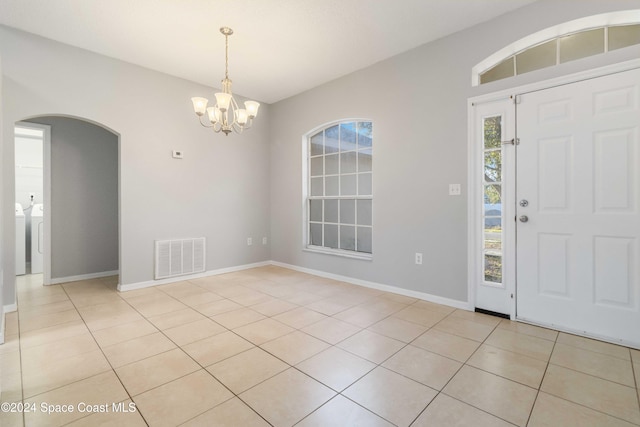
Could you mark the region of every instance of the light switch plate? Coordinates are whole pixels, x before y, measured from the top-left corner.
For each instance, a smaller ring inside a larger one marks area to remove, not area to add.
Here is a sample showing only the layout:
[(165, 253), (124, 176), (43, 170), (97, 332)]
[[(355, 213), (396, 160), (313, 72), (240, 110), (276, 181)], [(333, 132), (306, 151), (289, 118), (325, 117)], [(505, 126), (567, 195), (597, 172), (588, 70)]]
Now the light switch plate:
[(449, 195), (453, 195), (456, 196), (461, 195), (461, 184), (449, 184)]
[(172, 157), (176, 159), (183, 159), (183, 151), (179, 150), (173, 150), (172, 153)]

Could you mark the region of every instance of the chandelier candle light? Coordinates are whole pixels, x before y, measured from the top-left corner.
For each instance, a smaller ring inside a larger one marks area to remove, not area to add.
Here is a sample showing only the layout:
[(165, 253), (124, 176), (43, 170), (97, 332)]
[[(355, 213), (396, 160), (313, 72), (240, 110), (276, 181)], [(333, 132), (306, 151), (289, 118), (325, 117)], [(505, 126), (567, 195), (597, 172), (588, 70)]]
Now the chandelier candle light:
[[(225, 77), (222, 81), (222, 92), (215, 93), (216, 102), (215, 106), (207, 107), (208, 99), (200, 97), (195, 97), (191, 98), (195, 112), (199, 118), (201, 125), (213, 129), (217, 134), (221, 131), (227, 135), (233, 131), (241, 134), (243, 130), (251, 127), (253, 120), (257, 115), (260, 104), (254, 101), (244, 101), (245, 108), (241, 110), (233, 97), (231, 89), (232, 83), (228, 76), (228, 37), (233, 34), (233, 30), (227, 27), (223, 27), (219, 30), (225, 37)], [(202, 121), (206, 111), (207, 118)]]

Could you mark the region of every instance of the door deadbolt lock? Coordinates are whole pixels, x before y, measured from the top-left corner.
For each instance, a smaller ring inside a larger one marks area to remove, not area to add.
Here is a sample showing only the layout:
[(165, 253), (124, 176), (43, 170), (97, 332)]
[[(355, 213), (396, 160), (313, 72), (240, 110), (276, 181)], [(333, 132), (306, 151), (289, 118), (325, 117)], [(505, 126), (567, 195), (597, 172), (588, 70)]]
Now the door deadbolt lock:
[(529, 203), (527, 200), (523, 199), (519, 202), (519, 205), (522, 207), (527, 207)]
[(528, 217), (529, 216), (523, 215), (519, 217), (520, 222), (526, 223), (529, 220)]

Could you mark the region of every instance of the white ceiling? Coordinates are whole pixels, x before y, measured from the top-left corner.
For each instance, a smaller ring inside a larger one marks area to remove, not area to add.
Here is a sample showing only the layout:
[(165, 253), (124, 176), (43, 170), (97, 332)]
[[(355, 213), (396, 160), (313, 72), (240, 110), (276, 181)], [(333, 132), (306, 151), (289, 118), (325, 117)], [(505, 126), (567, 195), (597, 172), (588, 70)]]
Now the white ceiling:
[(0, 23), (55, 40), (210, 86), (219, 87), (224, 74), (224, 37), (218, 32), (221, 25), (234, 28), (235, 34), (230, 37), (229, 74), (234, 83), (234, 92), (268, 103), (275, 102), (428, 42), (472, 26), (533, 2), (533, 0), (0, 0)]

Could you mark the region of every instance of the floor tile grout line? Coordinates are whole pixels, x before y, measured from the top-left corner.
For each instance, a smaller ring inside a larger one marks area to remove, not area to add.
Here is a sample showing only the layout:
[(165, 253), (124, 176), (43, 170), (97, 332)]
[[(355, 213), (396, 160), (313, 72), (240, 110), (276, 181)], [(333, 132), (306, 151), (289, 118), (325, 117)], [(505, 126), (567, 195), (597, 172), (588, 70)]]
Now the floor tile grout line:
[[(97, 340), (94, 335), (94, 331), (90, 328), (82, 314), (76, 305), (71, 298), (66, 288), (61, 283), (61, 286), (69, 298), (81, 317), (87, 329), (91, 335), (94, 341), (100, 350), (103, 356), (109, 365), (111, 370), (118, 380), (123, 389), (131, 401), (134, 402), (133, 397), (129, 391), (125, 386), (122, 380), (111, 362), (107, 356)], [(138, 408), (137, 411), (140, 415), (144, 422), (149, 426), (149, 423), (144, 416), (144, 414)], [(122, 299), (124, 299), (119, 295), (118, 295), (116, 290), (116, 295)], [(107, 289), (112, 290), (108, 288), (108, 286)]]
[(548, 369), (551, 364), (551, 359), (557, 343), (557, 336), (555, 342), (554, 340), (553, 346), (549, 354), (549, 358), (546, 364), (545, 369), (540, 382), (539, 386), (536, 391), (536, 395), (531, 408), (528, 415), (526, 425), (528, 425), (530, 421), (537, 402), (538, 402), (538, 398), (540, 394), (541, 389), (548, 371)]
[[(59, 386), (49, 390), (44, 391), (35, 395), (29, 397), (29, 399), (33, 399), (36, 398), (41, 395), (52, 391), (58, 390), (64, 387), (80, 382), (98, 375), (100, 375), (109, 371), (103, 371), (105, 372), (100, 372), (96, 374), (74, 381), (70, 383)], [(62, 289), (65, 294), (67, 298), (67, 300), (69, 300), (80, 317), (87, 330), (91, 335), (99, 349), (100, 347), (99, 345), (91, 333), (91, 331), (85, 321), (81, 314), (77, 308), (77, 307), (71, 298), (65, 287), (60, 284), (60, 288)], [(106, 358), (105, 359), (110, 366), (112, 371), (115, 373), (117, 378), (117, 375), (113, 369), (109, 361), (104, 354), (102, 355)], [(123, 385), (123, 388), (131, 400), (131, 396)], [(78, 418), (78, 420), (81, 419), (85, 418), (91, 415), (92, 414), (86, 414), (88, 415)], [(24, 401), (24, 386), (22, 386), (22, 387), (23, 403)], [(23, 414), (23, 421), (26, 426), (26, 420), (24, 417), (24, 412)], [(70, 323), (72, 322), (65, 322), (61, 324)], [(45, 343), (41, 345), (45, 345), (48, 343)], [(17, 311), (19, 312), (19, 307)], [(18, 298), (17, 296), (17, 300), (18, 302)], [(37, 347), (39, 346), (35, 346), (33, 347)], [(86, 353), (81, 353), (84, 354)], [(22, 376), (22, 371), (21, 374)], [(118, 378), (120, 381), (119, 377)]]
[[(632, 373), (635, 384), (636, 389), (636, 393), (638, 401), (638, 406), (640, 410), (640, 385), (638, 382), (637, 378), (640, 378), (640, 372), (636, 372), (636, 365), (633, 361), (633, 356), (631, 353), (631, 348), (629, 351), (632, 359), (631, 368), (632, 366)], [(640, 366), (640, 363), (637, 365)]]
[[(292, 365), (285, 361), (281, 359), (277, 356), (271, 353), (265, 349), (260, 346), (263, 345), (269, 342), (274, 341), (282, 337), (282, 336), (279, 337), (275, 338), (259, 345), (252, 343), (250, 343), (254, 345), (254, 348), (260, 348), (261, 350), (266, 352), (272, 356), (280, 360), (288, 366), (289, 367), (285, 369), (256, 384), (255, 384), (246, 390), (242, 391), (240, 394), (244, 393), (274, 377), (278, 375), (287, 370), (292, 368), (296, 370), (300, 373), (306, 376), (312, 380), (318, 382), (318, 383), (323, 385), (329, 389), (333, 391), (335, 391), (330, 387), (318, 380), (310, 376), (306, 373), (302, 371), (294, 365)], [(241, 400), (255, 412), (256, 412), (249, 404), (243, 400), (242, 399), (239, 394), (237, 395), (223, 383), (211, 373), (207, 370), (212, 376), (229, 390), (233, 395)], [(376, 366), (349, 385), (350, 386), (372, 371), (373, 370), (380, 366), (380, 364), (377, 364)], [(302, 363), (305, 360), (307, 360), (315, 355), (321, 353), (319, 352), (315, 354), (306, 359), (298, 363)], [(334, 344), (328, 343), (331, 347), (336, 347), (338, 343)], [(340, 341), (341, 342), (349, 338), (354, 335), (356, 334), (354, 332), (354, 334)], [(298, 329), (294, 329), (294, 331), (300, 331), (304, 333), (305, 332)], [(235, 335), (237, 335), (241, 338), (242, 338), (246, 340), (247, 339), (237, 334)], [(336, 395), (334, 397), (341, 393), (336, 391)], [(360, 327), (360, 331), (359, 332), (365, 329)], [(235, 333), (232, 329), (228, 331)], [(317, 408), (316, 409), (316, 410), (323, 406), (324, 404)], [(269, 316), (266, 318), (271, 318), (274, 316)], [(252, 349), (250, 349), (243, 351), (245, 352), (250, 350)], [(319, 313), (324, 315), (326, 316), (327, 315), (323, 313)], [(308, 309), (313, 311), (312, 309), (308, 308)], [(328, 349), (326, 349), (321, 351), (321, 352), (326, 350)], [(217, 362), (215, 363), (220, 363), (221, 361)], [(308, 417), (311, 414), (307, 414)], [(243, 352), (239, 353), (238, 354), (242, 354)], [(230, 357), (234, 357), (238, 355), (236, 354), (235, 356)], [(327, 316), (330, 317), (334, 317), (332, 316)], [(319, 338), (313, 337), (317, 339)], [(328, 401), (324, 403), (326, 404)], [(311, 412), (315, 412), (315, 410)], [(401, 349), (397, 350), (400, 351)], [(347, 386), (345, 389), (348, 388)], [(277, 319), (272, 319), (275, 320)], [(257, 322), (252, 322), (255, 323)], [(391, 357), (393, 356), (388, 356)], [(331, 400), (330, 398), (329, 401)]]
[[(108, 363), (111, 370), (118, 380), (123, 389), (131, 401), (135, 402), (131, 394), (124, 384), (113, 365), (96, 339), (94, 335), (94, 331), (90, 328), (82, 314), (76, 305), (71, 298), (67, 290), (64, 286), (64, 284), (60, 285), (71, 301), (71, 302), (78, 312), (86, 327), (93, 339), (96, 344), (100, 350), (104, 358)], [(148, 427), (149, 423), (142, 412), (136, 406), (136, 410), (144, 421)], [(119, 292), (116, 289), (115, 293), (120, 299), (124, 299), (116, 292)], [(105, 286), (110, 292), (112, 290), (106, 286)]]
[(321, 405), (313, 411), (308, 414), (300, 420), (295, 423), (294, 427), (313, 414), (319, 410), (324, 406), (328, 404), (333, 400), (339, 396), (344, 398), (348, 400), (366, 411), (380, 418), (394, 426), (398, 426), (396, 424), (379, 414), (378, 414), (370, 409), (365, 407), (347, 396), (342, 394), (342, 392), (338, 392), (338, 393), (328, 400)]
[[(630, 359), (620, 357), (604, 352), (586, 348), (573, 344), (564, 342), (560, 342), (556, 340), (556, 343), (592, 353), (613, 358), (614, 359), (625, 361), (631, 361), (633, 364), (633, 360), (630, 354)], [(622, 345), (615, 344), (604, 341), (598, 341), (591, 338), (581, 336), (568, 334), (574, 337), (579, 338), (596, 341), (601, 344), (605, 344), (626, 349), (630, 349), (630, 347), (626, 347)], [(558, 337), (564, 332), (558, 330)]]
[[(18, 331), (18, 348), (20, 360), (20, 375), (21, 399), (21, 403), (24, 403), (25, 399), (24, 392), (24, 373), (22, 361), (22, 332), (20, 328), (19, 303), (19, 292), (16, 292), (16, 319)], [(26, 418), (25, 411), (23, 411), (22, 416), (23, 426), (26, 426)], [(5, 319), (6, 322), (6, 316)]]
[[(164, 331), (159, 328), (154, 324), (150, 321), (148, 317), (142, 313), (126, 299), (119, 295), (121, 299), (125, 301), (129, 306), (139, 314), (148, 322), (154, 326), (158, 331), (176, 346), (176, 349), (179, 349), (205, 372), (209, 375), (219, 383), (232, 394), (232, 397), (219, 403), (213, 407), (207, 409), (203, 412), (195, 415), (193, 418), (195, 418), (212, 409), (230, 400), (234, 397), (238, 397), (234, 392), (211, 373), (188, 353), (178, 344), (165, 334)], [(143, 394), (155, 389), (192, 374), (198, 371), (194, 371), (189, 373), (173, 379), (170, 381), (161, 384), (144, 391), (136, 396)], [(130, 394), (128, 390), (111, 364), (105, 354), (105, 357), (112, 368), (112, 369), (119, 380), (132, 401), (135, 402), (134, 397)], [(163, 354), (167, 352), (162, 352), (155, 355), (150, 356), (140, 360), (129, 363), (134, 363), (154, 357), (159, 354)], [(165, 293), (165, 295), (177, 301), (183, 303), (173, 296), (168, 294), (161, 289), (158, 290)], [(143, 419), (148, 427), (149, 424), (140, 411), (141, 416), (143, 416)], [(161, 315), (167, 314), (174, 312), (169, 310), (169, 312), (158, 314)], [(184, 324), (194, 323), (192, 322), (188, 322)], [(183, 424), (190, 420), (187, 420), (182, 423)], [(219, 335), (220, 334), (215, 334), (212, 336)], [(227, 331), (232, 332), (232, 331), (227, 329)], [(166, 351), (173, 351), (174, 349)], [(214, 320), (208, 318), (212, 321)], [(221, 326), (224, 328), (224, 326), (220, 325)], [(190, 307), (186, 305), (186, 303), (185, 306)], [(214, 323), (218, 323), (214, 321)]]
[[(216, 381), (220, 384), (227, 390), (231, 393), (232, 397), (224, 401), (219, 403), (213, 407), (207, 409), (203, 412), (195, 415), (192, 419), (197, 417), (212, 409), (219, 406), (235, 397), (239, 399), (249, 407), (253, 411), (257, 413), (260, 417), (264, 419), (264, 417), (260, 414), (253, 408), (245, 402), (240, 398), (239, 394), (237, 394), (232, 390), (212, 373), (204, 366), (201, 364), (187, 352), (181, 346), (176, 343), (169, 337), (165, 334), (163, 330), (159, 331), (168, 339), (173, 343), (184, 353), (199, 366), (201, 367), (201, 369), (209, 375)], [(232, 330), (228, 329), (225, 326), (221, 325), (219, 326), (223, 327), (227, 331), (233, 333), (237, 336), (250, 343), (255, 347), (251, 348), (260, 348), (259, 346), (250, 341), (236, 333)], [(247, 351), (251, 350), (252, 349), (248, 349), (224, 359), (223, 360), (227, 360), (228, 359), (232, 357), (234, 357)], [(143, 316), (143, 318), (151, 323), (145, 315), (139, 312), (135, 307), (130, 304), (134, 310), (138, 311), (138, 313)], [(142, 394), (154, 389), (160, 387), (169, 383), (169, 382), (167, 383), (163, 383), (163, 384), (152, 388), (140, 394)], [(174, 299), (179, 302), (182, 302), (175, 298), (175, 297), (165, 293), (165, 295), (166, 295)], [(208, 317), (206, 317), (215, 323), (219, 325), (219, 324), (212, 319)], [(193, 374), (191, 373), (183, 376), (182, 378), (188, 375)], [(189, 421), (190, 420), (187, 420), (182, 423), (183, 424)], [(208, 338), (203, 338), (203, 340), (209, 338), (211, 337), (206, 337)], [(267, 380), (266, 378), (265, 380), (260, 382), (261, 383)], [(196, 311), (193, 307), (189, 307)], [(160, 290), (161, 292), (165, 292), (161, 289)], [(218, 335), (220, 334), (214, 334), (213, 336)], [(171, 381), (170, 382), (171, 382), (177, 380), (175, 379)], [(215, 362), (218, 363), (222, 361), (221, 359), (221, 361)], [(251, 387), (251, 388), (255, 387), (255, 385)], [(243, 393), (248, 390), (246, 390), (241, 393)], [(184, 344), (187, 345), (192, 343), (187, 343), (189, 344)], [(269, 379), (273, 377), (273, 376), (268, 378)], [(221, 332), (220, 335), (221, 334), (225, 332)], [(276, 375), (278, 374), (274, 374), (274, 377)], [(172, 312), (168, 312), (166, 313), (170, 313)], [(266, 419), (264, 420), (268, 422)], [(188, 324), (189, 322), (185, 323)], [(133, 396), (132, 399), (133, 401)]]
[[(638, 389), (634, 385), (632, 386), (625, 384), (609, 379), (583, 371), (562, 365), (549, 361), (549, 364), (555, 366), (568, 370), (600, 380), (614, 384), (620, 386), (633, 389)], [(633, 376), (633, 364), (631, 364), (632, 372)], [(635, 385), (635, 378), (634, 383)]]
[[(448, 385), (458, 374), (465, 366), (472, 366), (467, 364), (468, 362), (473, 356), (481, 347), (492, 333), (498, 328), (499, 322), (494, 326), (492, 330), (471, 354), (467, 358), (464, 362), (456, 361), (461, 364), (457, 370), (441, 388), (434, 397), (420, 413), (414, 419), (411, 424), (415, 423), (415, 422), (427, 409), (437, 397), (441, 394), (443, 394), (461, 402), (491, 415), (497, 418), (501, 418), (482, 409), (444, 393), (445, 389)], [(452, 312), (444, 318), (442, 320), (450, 316), (454, 312)], [(437, 323), (429, 329), (430, 330), (435, 327)]]

